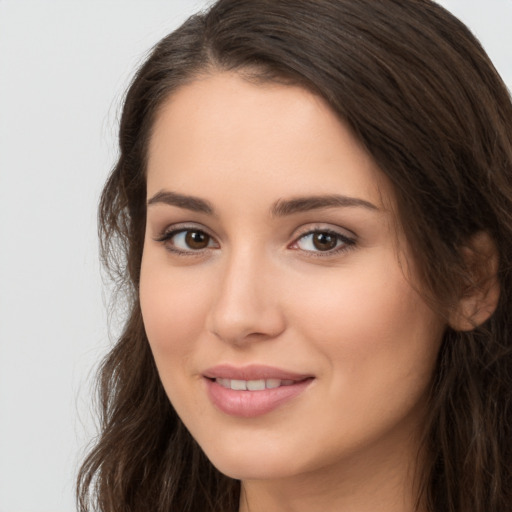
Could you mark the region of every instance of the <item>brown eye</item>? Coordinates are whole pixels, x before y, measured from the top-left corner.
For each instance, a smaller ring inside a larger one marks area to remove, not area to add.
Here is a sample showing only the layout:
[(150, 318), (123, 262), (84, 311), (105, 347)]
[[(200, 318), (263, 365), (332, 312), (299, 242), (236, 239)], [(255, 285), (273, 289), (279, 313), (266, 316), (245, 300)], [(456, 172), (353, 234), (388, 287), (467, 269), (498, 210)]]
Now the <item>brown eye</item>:
[(213, 237), (199, 229), (191, 229), (178, 229), (165, 233), (160, 237), (155, 240), (164, 244), (167, 249), (172, 252), (182, 254), (188, 253), (191, 254), (208, 249), (219, 248), (219, 246)]
[(328, 251), (333, 249), (337, 247), (338, 242), (338, 238), (337, 236), (327, 232), (319, 232), (312, 234), (312, 243), (315, 248), (320, 251)]
[(314, 230), (301, 236), (294, 244), (294, 247), (312, 255), (320, 255), (320, 253), (325, 253), (325, 256), (334, 255), (355, 245), (355, 240), (335, 231), (325, 230)]
[(185, 242), (188, 248), (195, 250), (200, 250), (205, 249), (209, 246), (211, 237), (205, 233), (201, 231), (186, 230), (185, 235)]

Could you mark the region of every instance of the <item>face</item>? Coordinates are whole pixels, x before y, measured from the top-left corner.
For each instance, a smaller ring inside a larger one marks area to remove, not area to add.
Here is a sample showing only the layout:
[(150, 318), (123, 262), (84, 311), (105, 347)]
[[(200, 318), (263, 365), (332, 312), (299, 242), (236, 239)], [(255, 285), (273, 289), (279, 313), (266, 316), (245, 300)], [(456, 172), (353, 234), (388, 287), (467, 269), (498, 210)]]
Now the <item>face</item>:
[(176, 411), (215, 466), (227, 475), (241, 479), (278, 478), (342, 468), (348, 461), (403, 452), (404, 443), (417, 435), (444, 325), (418, 294), (413, 264), (407, 257), (407, 246), (393, 211), (393, 194), (389, 183), (347, 128), (320, 98), (296, 86), (252, 84), (235, 74), (225, 73), (202, 78), (178, 90), (164, 105), (157, 118), (149, 148), (147, 226), (140, 281), (140, 298), (145, 327), (162, 383)]

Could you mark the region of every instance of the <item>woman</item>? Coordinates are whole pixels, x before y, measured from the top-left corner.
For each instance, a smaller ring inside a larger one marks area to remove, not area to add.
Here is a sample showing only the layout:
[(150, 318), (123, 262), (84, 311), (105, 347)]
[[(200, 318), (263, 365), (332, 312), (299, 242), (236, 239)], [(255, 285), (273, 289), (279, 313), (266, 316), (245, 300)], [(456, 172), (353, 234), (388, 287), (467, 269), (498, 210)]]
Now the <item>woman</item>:
[(221, 0), (161, 41), (137, 74), (127, 94), (120, 129), (120, 158), (104, 189), (100, 209), (102, 252), (114, 275), (124, 277), (131, 303), (125, 330), (101, 369), (102, 433), (79, 475), (80, 510), (115, 511), (255, 511), (292, 510), (506, 512), (512, 505), (511, 389), (512, 189), (512, 106), (508, 92), (485, 54), (466, 28), (442, 8), (428, 0)]

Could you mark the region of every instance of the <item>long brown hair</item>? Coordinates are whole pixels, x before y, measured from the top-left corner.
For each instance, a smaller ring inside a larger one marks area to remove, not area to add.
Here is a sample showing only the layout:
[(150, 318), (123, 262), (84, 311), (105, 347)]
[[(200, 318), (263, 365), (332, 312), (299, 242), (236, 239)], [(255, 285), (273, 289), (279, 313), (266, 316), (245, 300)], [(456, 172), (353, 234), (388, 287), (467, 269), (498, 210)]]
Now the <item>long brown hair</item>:
[(219, 0), (208, 11), (194, 16), (159, 43), (137, 73), (127, 93), (120, 128), (120, 157), (103, 190), (99, 213), (102, 256), (113, 277), (122, 281), (129, 301), (128, 317), (121, 337), (100, 368), (101, 436), (80, 469), (77, 491), (80, 511), (125, 512), (238, 511), (239, 483), (219, 473), (205, 457), (176, 414), (161, 385), (144, 330), (138, 299), (138, 288), (145, 224), (145, 171), (148, 142), (157, 111), (173, 91), (201, 75), (220, 70), (234, 70), (253, 80), (287, 82), (301, 85), (323, 96), (359, 139), (394, 186), (398, 214), (429, 297), (441, 308), (449, 308), (467, 287), (468, 271), (460, 251), (471, 235), (485, 230), (495, 242), (499, 253), (500, 300), (496, 311), (486, 323), (466, 333), (447, 328), (432, 383), (428, 420), (425, 425), (424, 442), (430, 461), (421, 474), (421, 497), (431, 512), (509, 512), (512, 507), (512, 110), (510, 95), (479, 43), (461, 22), (430, 0)]

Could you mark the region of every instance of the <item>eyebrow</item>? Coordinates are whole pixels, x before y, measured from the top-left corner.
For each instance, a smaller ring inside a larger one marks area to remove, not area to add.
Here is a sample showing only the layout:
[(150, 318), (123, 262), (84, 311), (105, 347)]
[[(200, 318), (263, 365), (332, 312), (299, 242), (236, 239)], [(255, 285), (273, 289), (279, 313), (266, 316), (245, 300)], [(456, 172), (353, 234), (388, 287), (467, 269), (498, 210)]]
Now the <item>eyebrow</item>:
[(276, 217), (280, 217), (313, 210), (334, 207), (360, 207), (374, 211), (380, 210), (375, 205), (365, 200), (357, 198), (341, 195), (322, 195), (318, 196), (313, 196), (299, 197), (288, 200), (278, 200), (271, 209), (272, 216)]
[(212, 215), (214, 214), (214, 209), (210, 202), (200, 198), (181, 194), (169, 191), (160, 191), (147, 201), (147, 205), (150, 206), (156, 204), (165, 204), (185, 209), (196, 212)]
[[(339, 207), (361, 207), (373, 211), (379, 210), (375, 205), (365, 200), (348, 196), (340, 195), (319, 195), (317, 196), (310, 196), (298, 197), (287, 200), (281, 199), (275, 202), (270, 211), (273, 217), (282, 217), (308, 211), (326, 208)], [(209, 215), (215, 215), (215, 210), (209, 201), (193, 196), (185, 195), (169, 191), (160, 191), (147, 201), (148, 206), (156, 204), (164, 204), (181, 208)]]

